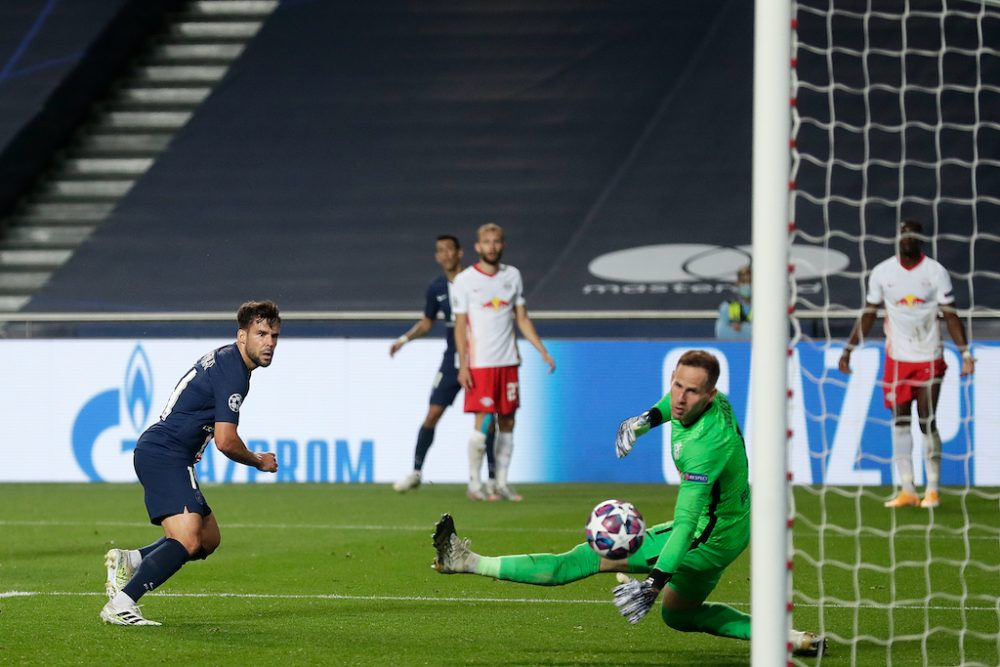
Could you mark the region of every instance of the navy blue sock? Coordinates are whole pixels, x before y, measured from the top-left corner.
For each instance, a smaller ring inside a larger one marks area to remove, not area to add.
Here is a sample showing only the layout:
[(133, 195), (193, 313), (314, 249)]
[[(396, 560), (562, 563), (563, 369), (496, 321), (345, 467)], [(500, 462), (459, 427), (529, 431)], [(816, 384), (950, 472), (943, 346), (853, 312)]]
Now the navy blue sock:
[(134, 601), (138, 601), (145, 593), (156, 588), (165, 582), (182, 567), (189, 557), (187, 550), (179, 541), (166, 537), (161, 545), (145, 557), (130, 581), (121, 590)]
[(489, 479), (495, 479), (495, 467), (496, 469), (494, 448), (495, 436), (495, 429), (491, 427), (486, 434), (486, 452), (488, 475)]
[(419, 431), (417, 441), (414, 459), (414, 470), (420, 471), (424, 462), (425, 457), (433, 441), (435, 433), (435, 429), (422, 426)]
[(159, 547), (166, 541), (167, 537), (163, 537), (151, 544), (144, 547), (139, 548), (138, 550), (142, 558), (145, 558)]

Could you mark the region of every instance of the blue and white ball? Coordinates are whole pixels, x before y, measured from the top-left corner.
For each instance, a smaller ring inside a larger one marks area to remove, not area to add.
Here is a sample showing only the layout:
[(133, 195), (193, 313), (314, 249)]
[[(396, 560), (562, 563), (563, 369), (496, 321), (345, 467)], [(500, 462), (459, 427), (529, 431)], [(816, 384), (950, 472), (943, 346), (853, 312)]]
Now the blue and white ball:
[(589, 516), (586, 526), (587, 543), (602, 557), (613, 560), (625, 558), (636, 551), (641, 545), (645, 535), (646, 527), (645, 522), (641, 514), (631, 503), (614, 499), (609, 499), (597, 504)]

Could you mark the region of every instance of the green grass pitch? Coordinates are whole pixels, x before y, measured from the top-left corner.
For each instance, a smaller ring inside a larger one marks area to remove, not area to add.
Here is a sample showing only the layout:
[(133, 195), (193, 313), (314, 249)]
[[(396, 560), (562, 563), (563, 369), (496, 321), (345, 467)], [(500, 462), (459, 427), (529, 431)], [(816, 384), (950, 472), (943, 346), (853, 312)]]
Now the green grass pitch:
[[(452, 512), (461, 536), (472, 538), (474, 550), (489, 555), (567, 550), (581, 541), (587, 512), (599, 500), (614, 496), (634, 502), (652, 523), (671, 516), (677, 489), (661, 485), (522, 485), (523, 503), (471, 503), (456, 485), (430, 485), (401, 496), (384, 485), (253, 485), (205, 486), (205, 493), (222, 527), (222, 547), (209, 560), (188, 564), (163, 587), (142, 599), (144, 613), (164, 626), (128, 628), (103, 625), (97, 615), (103, 603), (103, 554), (111, 547), (133, 548), (155, 541), (162, 533), (146, 521), (139, 485), (0, 484), (0, 664), (129, 664), (573, 665), (594, 664), (667, 665), (746, 665), (749, 660), (749, 643), (669, 630), (655, 612), (634, 628), (626, 624), (609, 601), (613, 576), (601, 575), (563, 587), (537, 587), (466, 575), (443, 576), (430, 569), (432, 526), (443, 511)], [(932, 518), (925, 510), (894, 514), (880, 508), (887, 489), (821, 497), (798, 488), (795, 501), (803, 517), (796, 526), (796, 626), (810, 630), (822, 622), (834, 639), (829, 656), (804, 663), (833, 665), (1000, 664), (998, 611), (1000, 519), (996, 490), (961, 500), (950, 494)], [(711, 599), (749, 609), (749, 552), (730, 567)], [(823, 518), (845, 531), (819, 530)], [(987, 567), (961, 565), (968, 555)], [(820, 594), (833, 604), (814, 604)], [(885, 644), (891, 626), (896, 641)]]

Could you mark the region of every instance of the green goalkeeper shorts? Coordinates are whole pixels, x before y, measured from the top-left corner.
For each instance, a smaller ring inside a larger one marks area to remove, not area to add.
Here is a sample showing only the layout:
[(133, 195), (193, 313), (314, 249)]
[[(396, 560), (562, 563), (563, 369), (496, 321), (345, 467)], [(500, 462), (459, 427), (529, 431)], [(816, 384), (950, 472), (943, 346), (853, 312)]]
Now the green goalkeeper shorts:
[[(745, 538), (731, 548), (724, 549), (708, 544), (700, 544), (697, 548), (689, 550), (669, 583), (676, 592), (687, 599), (704, 600), (714, 590), (726, 568), (742, 554), (749, 542), (749, 530), (747, 530)], [(672, 530), (672, 521), (650, 527), (639, 549), (628, 558), (629, 571), (637, 573), (648, 573), (656, 563), (662, 549)]]

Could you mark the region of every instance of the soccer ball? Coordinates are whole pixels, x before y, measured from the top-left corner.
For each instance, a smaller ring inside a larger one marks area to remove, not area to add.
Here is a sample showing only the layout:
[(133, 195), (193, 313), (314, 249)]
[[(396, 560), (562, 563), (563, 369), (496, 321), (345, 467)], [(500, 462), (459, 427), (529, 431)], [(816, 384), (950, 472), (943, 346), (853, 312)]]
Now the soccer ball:
[(587, 542), (601, 557), (614, 560), (625, 558), (636, 551), (644, 539), (646, 527), (642, 515), (631, 503), (613, 499), (609, 499), (597, 504), (589, 516), (586, 526)]

